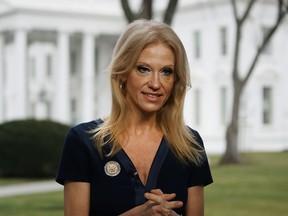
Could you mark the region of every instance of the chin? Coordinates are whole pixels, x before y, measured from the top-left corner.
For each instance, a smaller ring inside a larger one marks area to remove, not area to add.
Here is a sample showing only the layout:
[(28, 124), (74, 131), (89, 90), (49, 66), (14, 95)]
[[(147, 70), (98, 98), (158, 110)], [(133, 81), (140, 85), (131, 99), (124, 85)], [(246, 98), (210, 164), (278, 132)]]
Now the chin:
[(156, 108), (147, 108), (145, 109), (144, 107), (143, 111), (147, 113), (153, 113), (157, 112), (162, 108), (160, 107), (161, 108), (158, 107)]

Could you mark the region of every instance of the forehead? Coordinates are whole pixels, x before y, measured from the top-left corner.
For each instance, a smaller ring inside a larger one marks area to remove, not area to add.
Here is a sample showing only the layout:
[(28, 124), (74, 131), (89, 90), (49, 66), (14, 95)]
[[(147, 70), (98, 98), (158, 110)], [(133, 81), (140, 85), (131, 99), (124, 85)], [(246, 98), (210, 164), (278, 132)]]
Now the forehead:
[(159, 42), (161, 43), (156, 43), (150, 44), (144, 47), (140, 53), (138, 60), (143, 58), (147, 58), (151, 57), (156, 58), (161, 58), (169, 60), (174, 62), (175, 60), (175, 55), (173, 51), (170, 46), (165, 43), (163, 43)]
[(144, 46), (141, 52), (146, 49), (148, 48), (157, 47), (155, 46), (161, 47), (159, 46), (164, 47), (170, 49), (174, 54), (174, 50), (172, 48), (168, 43), (160, 41), (158, 41), (156, 42), (150, 43)]

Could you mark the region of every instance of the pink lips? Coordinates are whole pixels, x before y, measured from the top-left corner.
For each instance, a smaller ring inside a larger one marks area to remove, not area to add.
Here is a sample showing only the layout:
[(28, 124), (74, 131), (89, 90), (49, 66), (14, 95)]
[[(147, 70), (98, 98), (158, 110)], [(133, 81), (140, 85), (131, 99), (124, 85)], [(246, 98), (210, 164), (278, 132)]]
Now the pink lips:
[(149, 93), (143, 93), (146, 98), (150, 101), (154, 102), (160, 100), (160, 98), (162, 95), (161, 94)]

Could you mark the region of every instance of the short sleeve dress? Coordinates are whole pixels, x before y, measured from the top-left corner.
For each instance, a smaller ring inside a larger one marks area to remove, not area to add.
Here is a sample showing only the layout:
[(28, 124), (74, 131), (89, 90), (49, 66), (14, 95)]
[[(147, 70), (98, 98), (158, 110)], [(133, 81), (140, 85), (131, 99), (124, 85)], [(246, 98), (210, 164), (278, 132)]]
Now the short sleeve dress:
[[(163, 138), (158, 149), (150, 170), (146, 185), (143, 185), (138, 176), (136, 168), (124, 150), (122, 150), (112, 157), (105, 157), (101, 158), (89, 133), (90, 131), (104, 122), (100, 119), (80, 124), (71, 128), (67, 134), (60, 162), (59, 169), (56, 179), (57, 182), (64, 185), (65, 181), (80, 182), (86, 182), (90, 183), (90, 216), (113, 216), (118, 215), (146, 202), (144, 197), (144, 193), (152, 189), (159, 188), (165, 193), (176, 193), (176, 200), (180, 200), (184, 203), (183, 207), (175, 210), (178, 214), (184, 215), (187, 198), (188, 188), (199, 185), (205, 186), (213, 182), (206, 154), (204, 152), (204, 160), (201, 166), (196, 166), (192, 164), (188, 165), (181, 164), (170, 149), (167, 141)], [(198, 143), (203, 146), (203, 142), (197, 131), (191, 130)], [(104, 154), (110, 150), (110, 146), (107, 144)]]

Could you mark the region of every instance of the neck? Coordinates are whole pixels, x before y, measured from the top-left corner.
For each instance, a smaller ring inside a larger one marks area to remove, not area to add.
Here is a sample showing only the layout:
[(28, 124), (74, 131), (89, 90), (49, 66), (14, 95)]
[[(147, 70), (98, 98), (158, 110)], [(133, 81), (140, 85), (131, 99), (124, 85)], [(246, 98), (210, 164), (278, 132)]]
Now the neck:
[(141, 116), (129, 115), (129, 118), (127, 118), (126, 123), (127, 132), (139, 135), (144, 133), (153, 131), (157, 130), (158, 132), (159, 128), (156, 121), (156, 113), (155, 115), (143, 116)]

